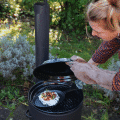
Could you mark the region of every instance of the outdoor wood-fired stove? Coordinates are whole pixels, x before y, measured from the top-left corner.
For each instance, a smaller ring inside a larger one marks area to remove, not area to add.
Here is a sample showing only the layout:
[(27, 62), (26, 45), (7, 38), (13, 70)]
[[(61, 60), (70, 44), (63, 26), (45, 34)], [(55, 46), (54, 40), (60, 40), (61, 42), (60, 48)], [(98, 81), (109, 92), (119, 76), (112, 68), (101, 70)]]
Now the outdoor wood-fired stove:
[[(36, 67), (33, 72), (33, 73), (36, 78), (36, 84), (31, 87), (28, 94), (28, 98), (29, 108), (26, 112), (26, 116), (31, 120), (81, 120), (81, 116), (83, 101), (83, 94), (82, 90), (77, 88), (74, 81), (78, 79), (75, 77), (73, 72), (71, 71), (69, 66), (64, 63), (67, 62), (71, 61), (70, 59), (66, 58), (61, 58), (57, 59), (57, 58), (49, 60), (48, 61), (49, 55), (49, 6), (48, 4), (45, 0), (44, 3), (35, 3), (34, 7), (35, 13), (35, 32), (36, 52)], [(38, 100), (38, 95), (44, 91), (47, 90), (45, 89), (56, 91), (60, 97), (59, 101), (62, 100), (57, 105), (44, 107), (39, 106), (40, 102), (39, 98)], [(62, 94), (60, 93), (65, 93), (64, 100)]]
[[(81, 116), (83, 100), (83, 93), (81, 89), (78, 89), (74, 83), (75, 80), (77, 80), (72, 71), (71, 71), (69, 66), (64, 63), (69, 60), (65, 58), (59, 58), (61, 59), (56, 59), (44, 61), (48, 63), (44, 63), (36, 68), (33, 73), (35, 76), (35, 77), (39, 79), (39, 82), (33, 86), (32, 87), (29, 91), (28, 96), (29, 106), (29, 110), (28, 109), (26, 114), (26, 115), (32, 120), (81, 120)], [(71, 91), (66, 93), (65, 95), (65, 99), (61, 102), (55, 106), (44, 107), (40, 107), (35, 104), (37, 104), (37, 100), (36, 103), (33, 102), (37, 95), (38, 98), (38, 94), (39, 94), (47, 89), (48, 90), (58, 90), (63, 92), (67, 90), (67, 91), (71, 90)], [(44, 80), (44, 82), (43, 82), (40, 80)], [(27, 115), (28, 111), (29, 113), (29, 115)]]

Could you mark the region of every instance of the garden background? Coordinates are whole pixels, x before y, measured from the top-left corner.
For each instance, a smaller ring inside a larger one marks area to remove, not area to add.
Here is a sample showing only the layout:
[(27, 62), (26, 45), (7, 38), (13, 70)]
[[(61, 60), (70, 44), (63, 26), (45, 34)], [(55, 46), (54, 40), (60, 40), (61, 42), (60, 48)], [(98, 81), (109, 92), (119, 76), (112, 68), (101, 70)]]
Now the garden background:
[[(33, 71), (35, 67), (35, 21), (34, 4), (37, 2), (44, 2), (39, 0), (2, 0), (0, 3), (0, 92), (0, 105), (8, 108), (12, 110), (16, 109), (17, 105), (21, 103), (28, 104), (27, 97), (28, 91), (31, 86), (35, 84), (33, 80)], [(47, 0), (50, 8), (49, 43), (50, 47), (49, 51), (53, 57), (53, 58), (57, 55), (58, 58), (69, 58), (75, 55), (79, 56), (88, 61), (102, 42), (102, 40), (92, 39), (87, 37), (86, 32), (85, 25), (85, 13), (86, 13), (85, 9), (87, 5), (92, 1), (90, 0)], [(86, 85), (83, 90), (85, 99), (84, 100), (84, 105), (95, 105), (105, 107), (105, 114), (102, 115), (108, 118), (109, 111), (113, 111), (120, 115), (120, 109), (118, 104), (116, 105), (116, 101), (120, 102), (120, 93), (118, 92), (111, 91), (98, 87), (84, 84)], [(98, 65), (99, 68), (102, 69), (114, 71), (119, 71), (119, 67), (120, 65), (118, 57), (118, 51), (107, 61), (103, 64)], [(90, 34), (92, 30), (87, 22), (87, 27)], [(114, 108), (113, 105), (118, 106)], [(91, 118), (94, 116), (90, 116)]]

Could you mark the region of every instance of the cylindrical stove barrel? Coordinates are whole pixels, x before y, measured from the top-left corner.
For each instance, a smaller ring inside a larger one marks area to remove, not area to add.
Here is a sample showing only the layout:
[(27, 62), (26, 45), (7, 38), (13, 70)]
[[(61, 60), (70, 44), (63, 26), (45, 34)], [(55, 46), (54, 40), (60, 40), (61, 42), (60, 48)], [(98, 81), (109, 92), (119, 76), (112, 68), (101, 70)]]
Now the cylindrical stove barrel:
[[(42, 86), (41, 82), (39, 82), (33, 86), (32, 87), (29, 91), (28, 95), (29, 105), (29, 110), (27, 110), (26, 115), (30, 120), (81, 120), (81, 116), (83, 103), (83, 94), (82, 90), (79, 89), (79, 91), (75, 91), (72, 93), (67, 93), (70, 95), (66, 95), (66, 99), (61, 105), (59, 104), (56, 108), (54, 107), (45, 109), (41, 108), (39, 108), (33, 105), (31, 101), (33, 101), (31, 100), (35, 97), (34, 95), (39, 91), (40, 91), (39, 89), (43, 88), (43, 84)], [(72, 88), (76, 86), (74, 86), (71, 88), (67, 85), (55, 85), (49, 86), (50, 85), (46, 86), (49, 88), (53, 87), (53, 89), (57, 89), (55, 88), (62, 90), (62, 89), (64, 90), (69, 88), (70, 89), (74, 89)], [(74, 101), (76, 102), (71, 102), (70, 100)], [(35, 90), (33, 89), (38, 88)], [(44, 89), (46, 89), (45, 87)], [(29, 116), (28, 114), (29, 112)]]
[(30, 105), (28, 112), (30, 112), (29, 115), (29, 119), (32, 120), (81, 120), (81, 115), (82, 111), (83, 101), (82, 101), (78, 108), (74, 110), (67, 113), (61, 114), (49, 114), (42, 112), (41, 112), (36, 109), (35, 108), (33, 105)]
[[(46, 1), (48, 0), (44, 0), (44, 2), (35, 3), (34, 5), (35, 19), (35, 44), (36, 48), (35, 46), (36, 52), (36, 67), (37, 67), (44, 62), (44, 61), (49, 59), (49, 5)], [(35, 82), (37, 83), (38, 82), (37, 78)]]

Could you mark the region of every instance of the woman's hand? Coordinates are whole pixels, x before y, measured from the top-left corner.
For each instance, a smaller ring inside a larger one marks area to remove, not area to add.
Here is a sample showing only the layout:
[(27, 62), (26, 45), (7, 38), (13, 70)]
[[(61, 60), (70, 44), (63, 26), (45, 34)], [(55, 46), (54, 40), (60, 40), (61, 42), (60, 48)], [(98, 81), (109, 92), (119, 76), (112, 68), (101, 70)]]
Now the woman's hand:
[(96, 76), (97, 76), (99, 72), (99, 68), (95, 66), (88, 63), (80, 63), (76, 61), (72, 61), (74, 62), (67, 62), (65, 63), (71, 67), (72, 68), (70, 68), (73, 72), (76, 77), (77, 78), (83, 82), (87, 84), (97, 84), (96, 80)]

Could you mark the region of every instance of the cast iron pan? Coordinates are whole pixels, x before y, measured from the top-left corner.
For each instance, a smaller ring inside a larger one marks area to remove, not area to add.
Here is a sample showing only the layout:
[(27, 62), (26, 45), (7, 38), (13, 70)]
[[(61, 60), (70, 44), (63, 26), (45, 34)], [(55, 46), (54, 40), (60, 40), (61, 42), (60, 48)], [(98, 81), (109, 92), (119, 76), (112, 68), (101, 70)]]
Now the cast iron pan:
[[(60, 97), (58, 103), (57, 103), (54, 105), (52, 106), (55, 106), (64, 100), (65, 96), (65, 94), (72, 91), (78, 90), (80, 89), (75, 88), (77, 89), (73, 89), (67, 90), (63, 92), (59, 90), (49, 90), (52, 92), (57, 92), (57, 93), (59, 96)], [(43, 105), (41, 101), (40, 102), (38, 95), (39, 97), (40, 93), (38, 94), (33, 98), (32, 102), (34, 106), (39, 107), (51, 107), (47, 105)]]
[[(43, 83), (37, 86), (35, 84), (35, 87), (31, 90), (30, 97), (30, 101), (32, 101), (32, 95), (35, 94), (36, 94), (35, 97), (39, 92), (39, 94), (45, 90), (41, 91), (41, 88), (43, 88), (47, 86), (49, 86), (57, 84), (58, 86), (61, 85), (65, 86), (69, 86), (70, 89), (74, 89), (71, 84), (71, 83), (68, 82), (66, 83), (52, 82), (46, 82), (48, 83)], [(51, 90), (48, 88), (47, 88), (47, 89)], [(54, 83), (55, 83), (56, 84), (54, 84)]]

